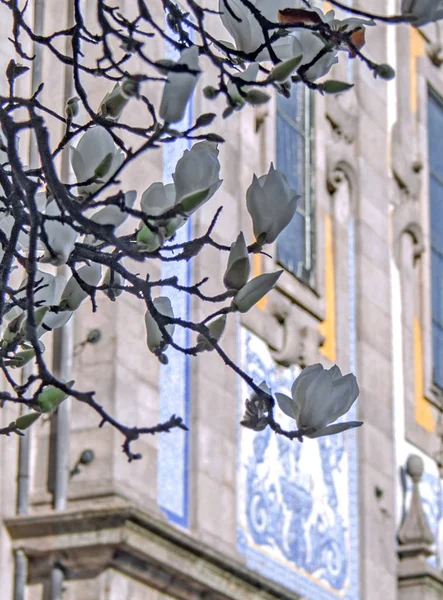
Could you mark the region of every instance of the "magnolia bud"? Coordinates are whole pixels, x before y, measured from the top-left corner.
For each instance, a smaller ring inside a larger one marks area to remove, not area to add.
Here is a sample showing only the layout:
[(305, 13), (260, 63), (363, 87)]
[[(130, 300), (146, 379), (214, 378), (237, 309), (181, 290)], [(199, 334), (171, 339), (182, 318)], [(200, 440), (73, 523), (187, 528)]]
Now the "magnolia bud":
[[(67, 398), (68, 394), (59, 388), (53, 385), (49, 385), (43, 389), (38, 396), (37, 399), (39, 406), (41, 412), (45, 413), (54, 412), (61, 403)], [(68, 387), (72, 387), (75, 381), (70, 381), (65, 385)]]
[(273, 82), (283, 82), (287, 80), (298, 67), (303, 57), (302, 55), (298, 55), (278, 64), (273, 68), (268, 77), (268, 81)]
[(258, 276), (247, 283), (235, 296), (233, 302), (233, 306), (240, 312), (245, 313), (251, 308), (272, 289), (283, 271), (283, 270), (273, 273), (266, 273)]
[(67, 100), (65, 107), (65, 114), (68, 119), (71, 119), (79, 114), (79, 99), (76, 95)]
[(238, 236), (236, 241), (231, 245), (231, 249), (229, 255), (227, 268), (223, 280), (224, 285), (228, 289), (232, 289), (239, 290), (247, 283), (250, 271), (250, 266), (248, 252), (243, 233), (241, 232)]
[(266, 103), (270, 100), (270, 96), (266, 93), (258, 89), (254, 88), (248, 91), (245, 95), (245, 100), (250, 104), (254, 106)]
[(102, 283), (103, 286), (110, 286), (104, 290), (105, 295), (112, 301), (116, 301), (114, 300), (123, 293), (123, 290), (113, 286), (124, 286), (124, 280), (121, 274), (114, 270), (108, 268)]
[[(152, 352), (160, 358), (167, 345), (157, 321), (148, 310), (145, 315), (145, 322), (147, 334), (147, 345), (151, 352)], [(168, 297), (163, 296), (153, 300), (154, 307), (160, 314), (170, 318), (174, 318), (173, 308)], [(168, 334), (172, 337), (175, 328), (175, 324), (167, 324), (164, 328)]]
[(150, 229), (147, 225), (143, 224), (142, 228), (138, 231), (136, 239), (138, 249), (142, 251), (153, 252), (162, 246), (163, 242), (163, 238), (159, 232), (155, 232)]
[(203, 88), (203, 93), (204, 97), (210, 100), (215, 99), (217, 96), (219, 92), (219, 90), (218, 90), (212, 86), (205, 86), (207, 87)]
[(12, 424), (14, 428), (20, 430), (24, 430), (30, 427), (34, 422), (40, 418), (40, 413), (33, 412), (31, 413), (25, 414), (21, 416)]
[[(210, 322), (207, 326), (210, 334), (213, 339), (217, 342), (219, 341), (224, 331), (227, 319), (227, 315), (223, 315)], [(210, 351), (214, 350), (214, 347), (210, 340), (207, 339), (204, 335), (200, 333), (197, 337), (197, 351)]]

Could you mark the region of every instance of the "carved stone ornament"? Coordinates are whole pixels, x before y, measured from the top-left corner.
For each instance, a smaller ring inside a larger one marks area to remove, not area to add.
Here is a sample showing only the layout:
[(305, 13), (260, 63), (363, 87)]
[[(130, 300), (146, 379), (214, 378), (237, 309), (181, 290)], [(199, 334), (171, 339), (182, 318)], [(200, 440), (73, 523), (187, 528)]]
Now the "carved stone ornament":
[(283, 329), (283, 342), (282, 346), (279, 350), (271, 352), (273, 359), (277, 362), (287, 367), (293, 364), (299, 364), (302, 368), (317, 361), (318, 359), (318, 349), (325, 342), (324, 338), (313, 324), (304, 321), (303, 315), (300, 311), (296, 311), (294, 306), (283, 298), (281, 300), (274, 297), (271, 307), (271, 312), (282, 325)]
[(430, 548), (434, 542), (434, 536), (430, 528), (424, 511), (419, 489), (419, 483), (422, 476), (424, 468), (423, 461), (418, 455), (410, 455), (406, 464), (406, 472), (411, 478), (413, 482), (412, 496), (409, 509), (398, 533), (398, 539), (399, 543), (398, 552), (400, 558), (409, 558), (423, 556), (429, 556), (435, 552)]
[(358, 116), (357, 102), (354, 94), (351, 89), (346, 94), (330, 95), (326, 97), (326, 116), (332, 128), (332, 136), (335, 142), (342, 141), (350, 145), (355, 139), (357, 134)]
[(423, 164), (419, 157), (415, 148), (415, 135), (412, 125), (409, 121), (403, 122), (397, 121), (394, 125), (392, 131), (392, 170), (396, 181), (403, 194), (408, 197), (418, 199), (420, 194), (421, 184), (421, 172), (423, 168)]
[(420, 221), (419, 205), (417, 201), (411, 198), (396, 207), (392, 214), (393, 238), (393, 246), (395, 262), (400, 266), (401, 238), (404, 234), (408, 234), (412, 236), (414, 243), (414, 259), (420, 257), (424, 250), (424, 244), (422, 227)]

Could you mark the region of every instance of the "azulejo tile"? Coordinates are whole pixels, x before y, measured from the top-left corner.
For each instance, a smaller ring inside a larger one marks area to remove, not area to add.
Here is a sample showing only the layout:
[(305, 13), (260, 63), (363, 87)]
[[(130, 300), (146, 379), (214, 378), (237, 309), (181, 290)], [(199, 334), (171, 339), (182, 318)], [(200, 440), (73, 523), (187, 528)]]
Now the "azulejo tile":
[[(268, 428), (258, 433), (240, 427), (239, 434), (238, 486), (238, 550), (246, 557), (248, 566), (275, 580), (305, 597), (317, 600), (337, 598), (358, 599), (358, 542), (356, 456), (356, 440), (354, 431), (312, 440), (307, 439), (302, 443), (276, 435)], [(278, 391), (289, 393), (292, 382), (299, 372), (299, 368), (284, 369), (274, 364), (266, 344), (244, 328), (241, 332), (241, 351), (243, 368), (260, 384), (264, 379), (274, 393)], [(295, 423), (276, 408), (276, 416), (284, 428), (294, 429)], [(240, 388), (239, 400), (242, 406), (249, 393), (246, 384)]]

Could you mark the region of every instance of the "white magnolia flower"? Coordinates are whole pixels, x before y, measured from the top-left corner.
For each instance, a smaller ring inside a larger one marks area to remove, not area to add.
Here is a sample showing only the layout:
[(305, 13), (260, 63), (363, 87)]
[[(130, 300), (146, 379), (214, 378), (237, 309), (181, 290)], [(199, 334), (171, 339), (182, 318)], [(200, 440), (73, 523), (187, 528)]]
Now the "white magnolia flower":
[[(49, 219), (44, 221), (43, 229), (46, 234), (49, 246), (45, 246), (45, 252), (41, 262), (48, 263), (58, 266), (65, 264), (74, 248), (76, 241), (78, 237), (78, 233), (69, 225), (56, 220)], [(45, 215), (51, 217), (61, 217), (61, 212), (57, 203), (54, 199), (46, 208)]]
[(195, 144), (190, 150), (185, 150), (183, 155), (177, 163), (173, 177), (176, 193), (175, 205), (180, 204), (181, 209), (188, 215), (194, 212), (214, 195), (219, 188), (222, 182), (219, 178), (220, 168), (217, 145), (212, 142), (203, 141)]
[(125, 281), (122, 275), (115, 270), (108, 268), (103, 279), (102, 284), (104, 286), (109, 286), (108, 289), (103, 290), (105, 294), (110, 300), (114, 301), (119, 296), (123, 293), (123, 290), (119, 287), (124, 285)]
[[(74, 313), (73, 311), (59, 311), (57, 310), (61, 300), (62, 293), (66, 285), (66, 278), (62, 275), (55, 275), (54, 282), (52, 290), (53, 294), (52, 298), (49, 304), (50, 306), (37, 330), (37, 337), (40, 337), (46, 333), (64, 326), (71, 318)], [(54, 311), (51, 307), (55, 307)]]
[(141, 199), (141, 208), (144, 213), (149, 216), (159, 216), (173, 207), (175, 203), (175, 187), (173, 183), (165, 185), (160, 182), (155, 182), (143, 192)]
[[(9, 240), (10, 239), (13, 227), (15, 223), (15, 217), (10, 214), (0, 213), (0, 228)], [(18, 237), (18, 248), (25, 252), (29, 252), (29, 228), (25, 225), (21, 230)], [(42, 212), (45, 210), (46, 202), (46, 196), (45, 192), (36, 192), (34, 199), (38, 212)], [(44, 250), (44, 243), (38, 237), (36, 246), (37, 250)], [(2, 193), (0, 189), (0, 195)]]
[[(148, 310), (145, 315), (145, 322), (147, 334), (147, 344), (150, 351), (157, 355), (159, 355), (166, 349), (167, 345), (162, 332), (157, 322)], [(164, 296), (161, 296), (153, 300), (154, 307), (160, 314), (170, 318), (174, 318), (173, 308), (169, 298)], [(175, 328), (175, 324), (166, 324), (165, 329), (170, 336), (172, 337)]]
[[(129, 217), (128, 212), (122, 209), (116, 204), (110, 204), (99, 210), (90, 217), (90, 220), (100, 225), (112, 226), (115, 229), (121, 225)], [(134, 189), (124, 193), (124, 199), (123, 203), (125, 208), (132, 209), (136, 199), (137, 193)], [(99, 242), (93, 234), (85, 236), (84, 244), (93, 244)]]
[[(176, 199), (176, 192), (174, 183), (164, 185), (162, 182), (155, 182), (142, 194), (141, 205), (142, 211), (148, 216), (159, 217), (174, 207)], [(154, 250), (161, 246), (164, 240), (172, 237), (175, 233), (186, 221), (186, 217), (177, 213), (174, 217), (165, 219), (153, 219), (152, 224), (158, 231), (149, 231), (146, 226), (142, 227), (142, 232), (140, 236), (147, 240), (144, 244)]]
[(229, 254), (227, 267), (224, 275), (223, 282), (226, 288), (239, 290), (247, 283), (250, 272), (250, 267), (249, 256), (244, 236), (242, 231), (238, 236), (235, 242), (231, 245), (231, 249)]
[[(313, 8), (309, 10), (304, 9), (296, 11), (291, 11), (291, 9), (286, 9), (279, 14), (279, 21), (283, 24), (290, 24), (303, 23), (306, 25), (317, 25), (321, 23), (327, 24), (332, 30), (349, 33), (352, 44), (358, 49), (362, 48), (365, 43), (365, 26), (374, 26), (376, 21), (355, 17), (351, 17), (344, 19), (336, 19), (334, 10), (328, 11), (325, 15), (319, 8)], [(304, 29), (295, 29), (291, 35), (298, 37), (300, 42), (307, 48), (306, 44), (310, 44), (312, 39), (308, 36), (299, 36), (298, 34), (303, 31), (309, 33), (318, 39), (320, 38), (320, 34)], [(355, 57), (355, 51), (348, 44), (343, 43), (340, 49), (348, 51), (350, 57)], [(302, 61), (307, 65), (308, 52)], [(301, 46), (297, 46), (294, 51), (299, 51)], [(323, 64), (328, 65), (326, 57)], [(309, 78), (314, 79), (322, 75)], [(332, 61), (332, 56), (327, 58)], [(311, 61), (315, 55), (311, 55)]]
[(259, 244), (272, 243), (289, 223), (294, 215), (299, 196), (290, 187), (286, 177), (283, 173), (275, 169), (272, 162), (268, 174), (257, 178), (254, 174), (252, 183), (247, 191), (247, 209), (252, 218), (254, 234)]
[[(59, 274), (55, 276), (49, 273), (43, 271), (37, 270), (35, 275), (34, 294), (34, 308), (37, 327), (36, 332), (38, 338), (48, 331), (63, 326), (71, 317), (73, 313), (57, 313), (52, 311), (50, 307), (57, 306), (60, 300), (61, 292), (66, 282), (65, 278)], [(25, 326), (25, 319), (26, 311), (16, 306), (5, 314), (4, 321), (7, 324), (6, 331), (12, 323), (12, 329), (18, 331), (14, 323), (21, 326), (23, 335), (26, 335)], [(20, 291), (15, 296), (17, 301), (26, 299), (26, 291), (27, 277), (25, 277), (19, 287)], [(4, 332), (8, 337), (8, 331)]]
[[(85, 195), (89, 194), (93, 194), (109, 181), (114, 174), (124, 161), (124, 153), (116, 146), (110, 133), (104, 128), (100, 126), (94, 126), (86, 131), (80, 140), (76, 148), (71, 147), (71, 163), (77, 179), (79, 194)], [(80, 185), (94, 177), (95, 181), (86, 185)]]
[(359, 388), (354, 374), (342, 375), (339, 368), (336, 364), (329, 370), (324, 369), (322, 365), (316, 364), (305, 368), (293, 383), (291, 392), (292, 398), (280, 393), (275, 394), (280, 409), (286, 414), (296, 420), (298, 428), (307, 430), (306, 436), (312, 438), (338, 433), (363, 424), (359, 421), (354, 421), (330, 425), (340, 417), (347, 413), (359, 395)]
[(173, 123), (183, 120), (187, 105), (195, 88), (200, 71), (199, 62), (199, 54), (198, 47), (194, 45), (182, 51), (180, 58), (176, 64), (186, 66), (191, 72), (184, 72), (169, 71), (162, 98), (159, 114), (161, 119), (168, 123)]
[[(56, 277), (53, 275), (44, 271), (37, 269), (34, 276), (34, 310), (52, 305), (56, 287)], [(28, 276), (26, 275), (23, 279), (18, 288), (20, 290), (15, 295), (15, 299), (17, 302), (25, 300), (27, 296), (27, 292)], [(16, 305), (4, 315), (4, 321), (10, 321), (26, 311)]]
[(281, 270), (274, 273), (266, 273), (258, 276), (251, 280), (243, 287), (239, 291), (233, 299), (233, 305), (240, 312), (245, 313), (259, 301), (273, 288), (283, 271)]
[[(219, 10), (223, 24), (234, 39), (236, 49), (248, 53), (254, 53), (264, 44), (265, 40), (262, 27), (253, 12), (244, 5), (241, 0), (219, 0)], [(278, 12), (287, 8), (300, 8), (302, 4), (301, 0), (251, 0), (254, 6), (264, 18), (273, 23), (278, 23)], [(272, 42), (272, 48), (279, 59), (284, 60), (292, 56), (292, 43), (288, 35)], [(264, 47), (254, 59), (258, 61), (265, 61), (270, 59), (268, 48)], [(277, 30), (270, 30), (270, 36)]]
[[(249, 65), (244, 71), (232, 74), (239, 79), (246, 82), (250, 82), (252, 85), (256, 80), (259, 69), (259, 64), (255, 62)], [(240, 93), (240, 89), (237, 85), (230, 81), (227, 86), (227, 90), (228, 94), (233, 102), (241, 107), (245, 103), (245, 99)], [(245, 94), (251, 90), (252, 86), (243, 85), (241, 88), (242, 93)]]
[[(320, 52), (326, 47), (326, 41), (318, 34), (306, 29), (298, 29), (290, 36), (293, 40), (293, 56), (302, 55), (302, 59), (298, 68), (299, 69), (308, 64), (318, 56)], [(327, 74), (333, 65), (338, 62), (337, 50), (330, 50), (320, 57), (304, 74), (308, 80), (313, 81)]]
[[(213, 339), (217, 342), (219, 341), (224, 331), (227, 319), (227, 315), (221, 315), (207, 324), (208, 329), (210, 334)], [(200, 332), (197, 337), (197, 347), (198, 351), (211, 351), (215, 349), (211, 342), (203, 335)]]
[[(81, 286), (77, 279), (72, 275), (65, 287), (62, 293), (59, 306), (62, 311), (75, 311), (88, 296), (88, 293)], [(78, 269), (77, 274), (80, 279), (90, 286), (97, 286), (101, 278), (102, 268), (100, 264), (92, 262), (88, 265), (85, 265)]]
[(443, 0), (402, 0), (401, 7), (401, 14), (405, 16), (407, 15), (411, 15), (415, 18), (411, 23), (414, 27), (419, 27), (431, 22), (434, 22), (443, 18)]
[(112, 120), (118, 120), (130, 98), (138, 93), (138, 83), (130, 79), (124, 79), (122, 84), (116, 83), (112, 91), (105, 96), (99, 108), (99, 112), (105, 117)]

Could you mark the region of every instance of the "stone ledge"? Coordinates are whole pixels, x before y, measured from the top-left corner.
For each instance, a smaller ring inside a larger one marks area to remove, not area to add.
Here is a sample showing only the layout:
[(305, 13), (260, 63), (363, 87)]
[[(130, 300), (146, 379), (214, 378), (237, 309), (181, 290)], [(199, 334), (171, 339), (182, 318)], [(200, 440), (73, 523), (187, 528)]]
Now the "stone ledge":
[(31, 583), (41, 581), (47, 576), (54, 564), (59, 564), (65, 570), (66, 579), (95, 577), (107, 568), (113, 568), (157, 589), (182, 600), (209, 598), (213, 600), (298, 600), (298, 595), (250, 570), (239, 561), (227, 556), (200, 542), (184, 531), (145, 513), (133, 505), (124, 506), (105, 506), (55, 513), (19, 516), (7, 519), (4, 523), (13, 541), (13, 549), (23, 549), (29, 560), (29, 579)]
[[(435, 598), (439, 598), (443, 596), (443, 573), (438, 569), (427, 563), (424, 556), (420, 557), (406, 558), (400, 561), (398, 568), (398, 576), (399, 598), (403, 598), (402, 591), (407, 594), (407, 598), (415, 597), (418, 599)], [(433, 595), (435, 591), (439, 595)], [(411, 596), (412, 592), (416, 595)]]

